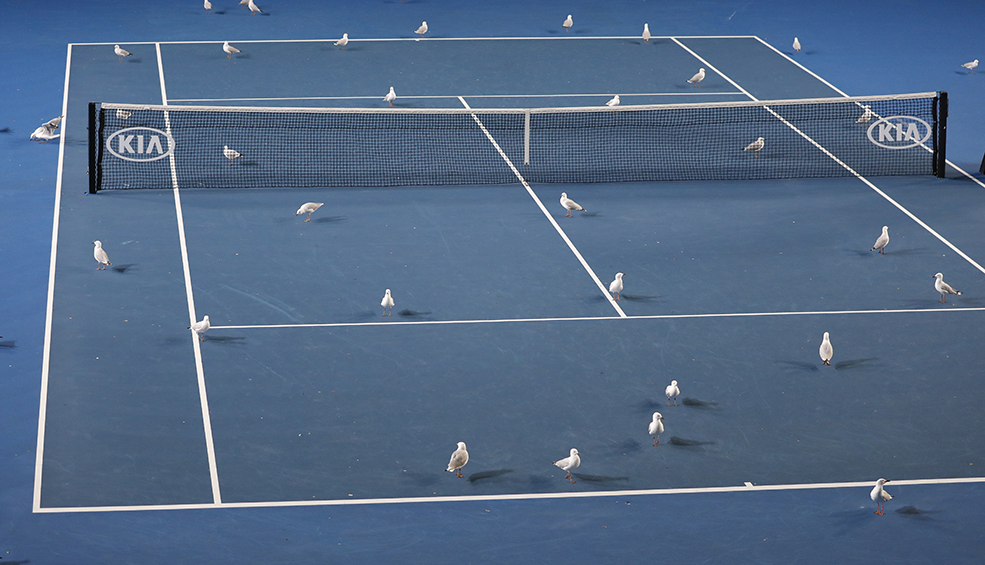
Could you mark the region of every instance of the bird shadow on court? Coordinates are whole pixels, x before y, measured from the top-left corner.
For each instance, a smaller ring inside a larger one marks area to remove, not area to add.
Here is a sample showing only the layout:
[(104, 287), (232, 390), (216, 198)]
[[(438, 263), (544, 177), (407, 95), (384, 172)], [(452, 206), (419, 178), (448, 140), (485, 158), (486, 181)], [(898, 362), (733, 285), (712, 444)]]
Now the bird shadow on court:
[(126, 58), (126, 62), (131, 63), (138, 63), (136, 64), (142, 63), (142, 59), (134, 57)]
[(599, 483), (609, 483), (614, 482), (629, 481), (631, 477), (625, 476), (617, 476), (595, 475), (570, 473), (573, 477), (586, 482)]
[(419, 318), (430, 316), (431, 312), (420, 312), (412, 310), (406, 309), (399, 312), (398, 311), (398, 315), (402, 317)]
[(3, 127), (5, 128), (0, 128), (0, 133), (12, 133), (12, 130), (8, 127)]
[[(902, 305), (903, 308), (908, 309), (920, 309), (943, 308), (948, 307), (956, 301), (952, 298), (946, 303), (940, 303), (938, 299), (913, 299), (906, 302)], [(935, 292), (932, 289), (931, 292)]]
[(937, 514), (943, 512), (940, 510), (924, 510), (911, 505), (909, 505), (896, 509), (895, 512), (900, 515), (915, 519), (926, 520), (930, 520), (933, 514)]
[(345, 216), (330, 216), (326, 217), (322, 217), (311, 220), (316, 223), (329, 223), (340, 222), (345, 220), (348, 218)]
[(119, 273), (124, 273), (129, 270), (136, 266), (136, 264), (120, 264), (112, 266), (112, 270)]
[(836, 370), (843, 370), (863, 368), (872, 364), (871, 362), (879, 359), (877, 358), (862, 358), (858, 359), (854, 359), (838, 362), (833, 365)]
[(582, 212), (578, 215), (581, 217), (596, 217), (600, 216), (600, 213), (596, 211), (584, 211), (586, 212)]
[(665, 401), (659, 400), (655, 400), (648, 398), (637, 403), (636, 405), (639, 411), (649, 414), (655, 411), (659, 411), (659, 409), (666, 406)]
[(203, 336), (205, 341), (209, 342), (224, 343), (237, 343), (245, 341), (245, 336)]
[(974, 76), (973, 74), (966, 71), (954, 71), (954, 75), (955, 74), (962, 76)]
[(629, 294), (621, 293), (620, 298), (627, 301), (636, 302), (657, 302), (661, 300), (661, 297), (658, 295), (649, 296), (645, 295), (633, 295)]
[(593, 449), (593, 453), (607, 455), (624, 455), (633, 452), (640, 452), (643, 448), (643, 444), (634, 439), (627, 439), (622, 441), (617, 442)]
[(251, 55), (247, 53), (240, 53), (242, 54), (238, 54), (233, 58), (243, 60), (248, 60), (252, 59)]
[(468, 480), (470, 483), (474, 483), (478, 481), (493, 479), (515, 472), (513, 469), (495, 469), (497, 470), (482, 471), (468, 475)]
[(817, 365), (811, 363), (799, 361), (792, 361), (783, 360), (775, 362), (778, 364), (786, 365), (793, 369), (797, 369), (803, 371), (818, 371), (819, 369)]
[(690, 397), (684, 397), (681, 402), (682, 405), (688, 407), (709, 410), (718, 410), (720, 406), (718, 402), (712, 401), (708, 401)]
[(714, 445), (715, 441), (708, 441), (685, 438), (677, 436), (672, 436), (669, 441), (670, 445), (677, 447), (698, 448), (709, 445)]
[(0, 348), (12, 348), (16, 347), (16, 341), (14, 340), (3, 340), (5, 341), (0, 341)]

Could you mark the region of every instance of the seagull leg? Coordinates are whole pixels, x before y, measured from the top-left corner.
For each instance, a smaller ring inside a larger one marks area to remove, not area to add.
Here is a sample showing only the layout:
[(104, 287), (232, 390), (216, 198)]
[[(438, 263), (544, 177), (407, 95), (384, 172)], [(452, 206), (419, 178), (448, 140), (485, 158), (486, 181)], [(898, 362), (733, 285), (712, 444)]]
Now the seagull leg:
[(307, 216), (307, 220), (306, 218), (305, 222), (309, 222), (310, 220), (310, 211)]
[(456, 475), (460, 478), (464, 478), (464, 476), (462, 474), (460, 469), (456, 470)]

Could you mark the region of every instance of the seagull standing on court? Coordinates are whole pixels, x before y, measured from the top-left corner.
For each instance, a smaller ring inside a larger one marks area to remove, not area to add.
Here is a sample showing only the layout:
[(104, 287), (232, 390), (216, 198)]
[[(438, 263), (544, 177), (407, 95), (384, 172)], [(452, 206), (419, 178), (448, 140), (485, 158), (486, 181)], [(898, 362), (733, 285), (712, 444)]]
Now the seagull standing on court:
[(867, 123), (871, 120), (874, 115), (871, 109), (870, 105), (863, 105), (864, 111), (862, 115), (856, 120), (856, 123), (860, 124), (860, 127), (864, 128)]
[(381, 306), (383, 307), (384, 311), (383, 316), (385, 317), (392, 316), (392, 308), (394, 305), (394, 300), (391, 295), (391, 290), (386, 288), (385, 294), (381, 302)]
[(764, 137), (758, 137), (757, 140), (751, 143), (744, 148), (745, 151), (751, 150), (754, 151), (754, 156), (758, 159), (758, 151), (764, 148)]
[(554, 462), (553, 464), (558, 467), (567, 472), (566, 478), (574, 485), (575, 481), (571, 476), (571, 471), (579, 467), (581, 462), (580, 458), (580, 454), (578, 450), (574, 448), (571, 448), (569, 457), (564, 458)]
[(241, 50), (233, 46), (226, 40), (223, 44), (222, 48), (225, 53), (227, 53), (227, 59), (231, 59), (232, 54), (237, 54), (241, 52)]
[(974, 59), (976, 60), (963, 64), (962, 63), (962, 67), (968, 69), (969, 73), (974, 74), (974, 70), (979, 64), (979, 59)]
[(956, 290), (943, 281), (943, 277), (942, 273), (938, 273), (933, 276), (936, 278), (935, 285), (935, 289), (939, 292), (941, 297), (939, 302), (946, 303), (945, 294), (960, 295), (963, 293)]
[(652, 416), (652, 420), (648, 428), (648, 432), (654, 439), (654, 446), (658, 446), (659, 442), (659, 437), (664, 431), (663, 416), (658, 412), (654, 412)]
[(315, 211), (324, 205), (324, 203), (307, 202), (301, 206), (298, 210), (295, 215), (297, 216), (303, 213), (307, 213), (307, 219), (304, 221), (306, 222), (310, 221), (310, 215)]
[(346, 46), (349, 40), (348, 35), (347, 33), (344, 33), (341, 39), (334, 43), (335, 46), (339, 46), (341, 50), (345, 50), (345, 46)]
[(389, 91), (382, 101), (388, 102), (390, 107), (392, 107), (395, 105), (393, 103), (397, 96), (396, 95), (393, 87), (391, 86), (389, 89)]
[(605, 105), (609, 107), (614, 107), (619, 105), (620, 103), (620, 98), (618, 94), (613, 97), (613, 98), (608, 101), (607, 101)]
[(457, 449), (452, 453), (446, 472), (455, 472), (459, 478), (463, 478), (461, 470), (467, 463), (469, 459), (469, 455), (464, 442), (457, 442)]
[(244, 8), (242, 9), (247, 9), (250, 0), (239, 0), (239, 5), (240, 5)]
[(609, 286), (609, 292), (614, 295), (614, 300), (619, 301), (620, 299), (620, 294), (624, 287), (622, 278), (623, 280), (624, 273), (618, 272), (620, 273), (616, 273), (614, 281), (611, 282)]
[(700, 88), (700, 82), (705, 79), (706, 73), (704, 68), (700, 68), (698, 72), (690, 79), (686, 82), (694, 84), (694, 86)]
[(186, 329), (194, 330), (196, 333), (200, 341), (204, 342), (203, 334), (210, 329), (210, 325), (209, 316), (205, 315), (202, 321), (196, 322), (187, 328)]
[(890, 240), (888, 232), (888, 226), (883, 226), (881, 235), (879, 236), (871, 250), (877, 250), (878, 248), (880, 254), (886, 254), (884, 250), (888, 244)]
[(415, 33), (419, 34), (422, 39), (424, 35), (428, 30), (428, 25), (426, 21), (422, 21), (422, 22), (421, 26), (417, 29)]
[(560, 202), (563, 207), (567, 210), (566, 217), (573, 217), (571, 211), (586, 211), (583, 207), (576, 202), (567, 197), (566, 193), (562, 192), (560, 198)]
[(117, 109), (116, 113), (116, 117), (122, 121), (124, 121), (128, 119), (132, 114), (132, 112), (125, 110), (121, 109)]
[(870, 493), (871, 500), (877, 503), (877, 509), (874, 514), (883, 515), (884, 513), (884, 506), (885, 502), (891, 500), (893, 497), (883, 489), (884, 484), (891, 481), (880, 477)]
[(122, 62), (122, 58), (133, 55), (131, 53), (122, 48), (117, 43), (114, 47), (115, 54), (117, 54), (119, 58), (118, 62)]
[(651, 34), (648, 25), (648, 23), (645, 23), (643, 32), (642, 36), (644, 40), (645, 43), (648, 43), (650, 38), (651, 38)]
[(262, 13), (262, 10), (258, 7), (254, 1), (255, 0), (249, 0), (248, 5), (249, 8), (251, 12), (251, 16), (256, 14), (257, 13)]
[[(676, 399), (680, 392), (677, 380), (672, 380), (671, 384), (666, 387), (665, 392), (666, 397), (667, 395), (668, 402), (667, 406), (678, 406)], [(673, 400), (673, 405), (670, 404), (672, 398)]]
[(573, 26), (573, 22), (572, 15), (569, 14), (562, 24), (562, 27), (564, 27), (566, 31), (566, 32), (570, 32), (570, 28)]
[(63, 116), (59, 116), (43, 124), (34, 131), (29, 139), (45, 143), (60, 136), (54, 133), (59, 126)]
[(801, 49), (801, 45), (798, 38), (796, 37), (795, 37), (792, 44), (793, 48), (796, 53), (799, 53)]
[(102, 247), (101, 241), (97, 240), (93, 242), (94, 246), (93, 255), (98, 264), (97, 266), (97, 270), (105, 270), (106, 266), (111, 266), (107, 252)]
[(204, 0), (204, 7), (207, 13), (211, 13), (212, 9), (212, 3), (208, 0)]
[(229, 165), (232, 165), (233, 160), (242, 156), (242, 154), (235, 150), (231, 149), (227, 146), (224, 146), (223, 153), (225, 157), (229, 159)]
[(830, 365), (830, 361), (833, 356), (833, 348), (829, 336), (829, 332), (824, 332), (822, 343), (819, 348), (819, 355), (824, 365)]

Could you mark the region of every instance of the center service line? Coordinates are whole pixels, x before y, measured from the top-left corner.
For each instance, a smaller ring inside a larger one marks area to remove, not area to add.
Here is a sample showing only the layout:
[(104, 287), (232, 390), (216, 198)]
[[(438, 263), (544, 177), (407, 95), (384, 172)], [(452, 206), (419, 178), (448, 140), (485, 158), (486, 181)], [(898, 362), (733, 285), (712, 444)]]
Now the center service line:
[[(475, 114), (473, 112), (472, 117), (519, 180), (532, 198), (589, 274), (603, 294), (621, 317), (626, 318), (627, 316), (613, 298), (601, 281), (552, 216), (508, 157)], [(459, 95), (459, 99), (465, 108), (471, 110), (465, 99)]]

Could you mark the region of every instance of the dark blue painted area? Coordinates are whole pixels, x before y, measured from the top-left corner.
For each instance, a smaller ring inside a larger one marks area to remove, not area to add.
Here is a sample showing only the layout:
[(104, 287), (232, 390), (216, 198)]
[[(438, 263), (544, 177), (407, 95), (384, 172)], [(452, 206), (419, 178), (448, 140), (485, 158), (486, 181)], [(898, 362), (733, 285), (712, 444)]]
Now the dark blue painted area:
[[(558, 35), (565, 13), (576, 15), (572, 35), (634, 35), (646, 20), (655, 34), (757, 34), (787, 53), (792, 36), (798, 35), (806, 49), (796, 58), (843, 90), (855, 94), (948, 90), (952, 98), (949, 156), (968, 171), (977, 169), (983, 150), (980, 131), (985, 113), (979, 95), (983, 74), (968, 75), (958, 65), (979, 56), (969, 39), (981, 35), (974, 7), (962, 0), (939, 3), (857, 2), (814, 3), (701, 1), (687, 4), (623, 1), (598, 4), (499, 1), (467, 7), (443, 2), (334, 3), (302, 0), (263, 6), (269, 16), (251, 17), (234, 5), (216, 6), (222, 13), (207, 17), (196, 3), (163, 10), (159, 4), (11, 3), (0, 20), (6, 66), (0, 76), (5, 102), (0, 108), (0, 143), (0, 239), (3, 341), (15, 344), (0, 348), (0, 394), (4, 407), (0, 440), (0, 550), (5, 560), (41, 563), (96, 562), (240, 562), (250, 560), (310, 562), (334, 556), (347, 562), (440, 562), (464, 546), (476, 562), (523, 562), (608, 560), (611, 555), (632, 559), (652, 555), (676, 561), (749, 562), (972, 562), (981, 554), (980, 486), (889, 487), (895, 496), (885, 517), (875, 517), (865, 489), (638, 498), (629, 506), (606, 499), (515, 503), (477, 503), (374, 507), (35, 515), (30, 514), (47, 273), (57, 145), (37, 146), (26, 139), (35, 126), (60, 112), (67, 41), (271, 39), (326, 36), (407, 37), (426, 18), (437, 36)], [(921, 202), (935, 227), (946, 222), (948, 239), (976, 249), (974, 205), (964, 198), (981, 190), (977, 184), (952, 181), (926, 189), (920, 183), (899, 185), (892, 194), (910, 206)], [(940, 390), (932, 386), (920, 408), (926, 412)], [(927, 203), (921, 196), (927, 189), (944, 197)], [(804, 354), (814, 356), (813, 342)]]

